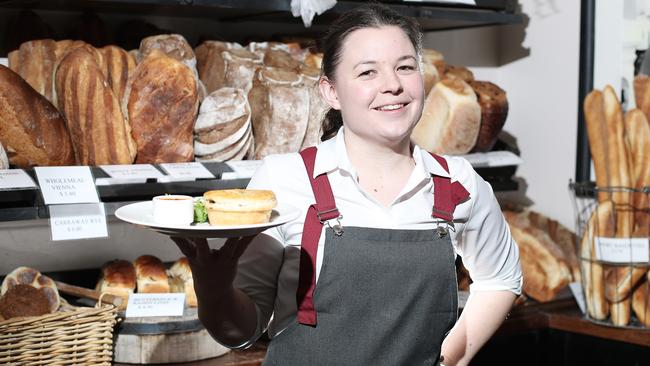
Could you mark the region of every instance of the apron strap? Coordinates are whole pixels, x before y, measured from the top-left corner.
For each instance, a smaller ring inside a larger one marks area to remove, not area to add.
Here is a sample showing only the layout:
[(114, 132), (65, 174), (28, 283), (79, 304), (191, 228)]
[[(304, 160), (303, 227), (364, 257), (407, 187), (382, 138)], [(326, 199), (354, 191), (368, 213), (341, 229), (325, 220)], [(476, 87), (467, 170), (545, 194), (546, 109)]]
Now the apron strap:
[(316, 264), (318, 244), (324, 223), (328, 220), (338, 218), (340, 214), (336, 206), (327, 173), (313, 177), (317, 147), (310, 147), (299, 152), (305, 166), (314, 195), (316, 203), (309, 206), (304, 223), (301, 245), (299, 280), (297, 293), (298, 313), (298, 323), (315, 326), (317, 321), (316, 311), (314, 307), (313, 296), (316, 280)]
[[(456, 181), (452, 183), (451, 178), (433, 175), (434, 197), (434, 206), (432, 212), (432, 217), (441, 219), (447, 221), (453, 221), (453, 214), (457, 205), (467, 200), (470, 196), (468, 191), (464, 188), (460, 182)], [(447, 162), (445, 158), (434, 153), (430, 153), (433, 158), (449, 173), (449, 170)]]

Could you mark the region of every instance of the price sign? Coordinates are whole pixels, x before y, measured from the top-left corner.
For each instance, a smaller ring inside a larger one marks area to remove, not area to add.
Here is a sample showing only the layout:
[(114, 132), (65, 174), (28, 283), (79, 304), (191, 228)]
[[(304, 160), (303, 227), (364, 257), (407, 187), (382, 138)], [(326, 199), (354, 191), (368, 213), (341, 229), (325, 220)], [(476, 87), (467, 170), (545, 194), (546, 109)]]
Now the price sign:
[(95, 183), (98, 185), (124, 184), (127, 183), (145, 183), (149, 178), (157, 179), (165, 176), (151, 164), (135, 164), (133, 165), (105, 165), (99, 166), (112, 178), (98, 178)]
[(34, 168), (45, 203), (49, 205), (56, 204), (87, 203), (99, 203), (99, 198), (93, 180), (89, 166), (73, 167), (36, 167)]
[(35, 183), (32, 179), (26, 172), (21, 169), (5, 169), (0, 171), (0, 189), (8, 189), (27, 188), (36, 187)]
[(52, 241), (70, 240), (94, 238), (108, 237), (108, 231), (104, 206), (103, 203), (92, 203), (88, 204), (77, 204), (55, 205), (49, 206)]
[(192, 180), (204, 178), (216, 178), (213, 174), (200, 163), (196, 162), (189, 162), (185, 163), (166, 163), (160, 164), (160, 167), (170, 176), (157, 179), (159, 182), (163, 182), (170, 177), (169, 181), (175, 181), (180, 179), (187, 180)]
[(650, 261), (649, 240), (648, 238), (618, 238), (596, 237), (596, 259), (603, 261), (621, 263), (647, 263)]
[(125, 317), (142, 317), (165, 316), (182, 316), (184, 311), (185, 297), (185, 293), (171, 293), (157, 294), (136, 293), (129, 295), (129, 297), (125, 315)]
[(262, 165), (262, 160), (243, 160), (241, 161), (234, 161), (225, 163), (235, 172), (223, 172), (221, 179), (242, 179), (251, 178), (254, 174), (257, 169)]

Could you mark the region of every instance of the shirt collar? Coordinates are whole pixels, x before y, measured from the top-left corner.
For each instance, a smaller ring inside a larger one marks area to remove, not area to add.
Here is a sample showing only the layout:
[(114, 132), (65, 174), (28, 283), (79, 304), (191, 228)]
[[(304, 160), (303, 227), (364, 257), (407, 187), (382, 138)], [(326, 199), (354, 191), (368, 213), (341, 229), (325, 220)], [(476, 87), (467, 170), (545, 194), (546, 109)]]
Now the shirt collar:
[[(331, 172), (337, 169), (345, 170), (353, 176), (356, 176), (356, 171), (349, 160), (344, 139), (344, 127), (341, 127), (335, 137), (325, 141), (318, 145), (318, 152), (316, 156), (314, 170), (314, 178), (321, 174)], [(431, 175), (435, 175), (450, 178), (449, 174), (440, 164), (440, 163), (427, 152), (414, 144), (413, 153), (413, 157), (416, 165), (426, 178), (430, 178)]]

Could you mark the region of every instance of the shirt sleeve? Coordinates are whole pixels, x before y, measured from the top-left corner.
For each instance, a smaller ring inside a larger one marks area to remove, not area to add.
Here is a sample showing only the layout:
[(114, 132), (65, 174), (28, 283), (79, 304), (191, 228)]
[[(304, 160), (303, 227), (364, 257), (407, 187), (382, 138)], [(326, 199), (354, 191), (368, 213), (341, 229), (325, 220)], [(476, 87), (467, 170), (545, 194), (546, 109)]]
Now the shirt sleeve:
[[(256, 341), (267, 328), (273, 312), (277, 286), (277, 278), (283, 263), (284, 241), (281, 231), (276, 227), (267, 230), (255, 237), (239, 260), (238, 271), (233, 285), (248, 295), (256, 305), (257, 319), (257, 329), (253, 338), (237, 348), (244, 348)], [(273, 179), (268, 166), (268, 161), (264, 160), (251, 179), (247, 188), (252, 189), (268, 189), (273, 190)]]
[(460, 254), (473, 282), (470, 286), (470, 291), (486, 291), (507, 290), (519, 295), (522, 288), (522, 275), (519, 258), (519, 250), (511, 234), (507, 223), (490, 185), (477, 174), (467, 161), (465, 169), (471, 172), (470, 183), (475, 189), (471, 196), (472, 204), (469, 218), (458, 241)]

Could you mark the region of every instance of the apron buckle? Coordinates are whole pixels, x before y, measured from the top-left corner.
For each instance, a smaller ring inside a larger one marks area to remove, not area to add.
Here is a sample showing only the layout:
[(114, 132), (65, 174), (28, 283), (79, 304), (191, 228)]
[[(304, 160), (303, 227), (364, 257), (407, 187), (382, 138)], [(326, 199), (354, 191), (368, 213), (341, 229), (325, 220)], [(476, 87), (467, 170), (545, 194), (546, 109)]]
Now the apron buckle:
[(335, 219), (337, 223), (333, 225), (329, 222), (332, 220), (328, 220), (325, 222), (329, 228), (333, 230), (335, 235), (340, 237), (343, 233), (343, 227), (340, 221), (343, 217), (344, 216), (340, 215)]
[(436, 228), (436, 232), (439, 238), (443, 238), (448, 234), (449, 230), (451, 230), (455, 232), (455, 227), (453, 222), (446, 221), (444, 227), (439, 224), (438, 222), (438, 226)]

